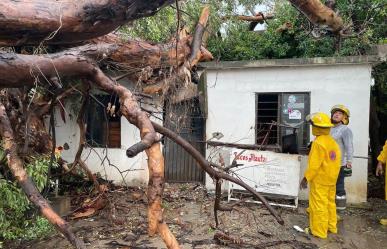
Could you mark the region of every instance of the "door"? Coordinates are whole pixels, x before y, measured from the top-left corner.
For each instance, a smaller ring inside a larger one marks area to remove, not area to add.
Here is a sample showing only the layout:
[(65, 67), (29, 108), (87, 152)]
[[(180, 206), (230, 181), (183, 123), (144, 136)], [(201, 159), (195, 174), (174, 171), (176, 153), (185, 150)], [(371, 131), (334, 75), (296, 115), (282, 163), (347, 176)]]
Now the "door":
[[(196, 98), (192, 100), (182, 102), (178, 104), (171, 104), (165, 103), (164, 126), (172, 130), (189, 142), (194, 147), (204, 155), (205, 151), (204, 134), (204, 128), (205, 120), (199, 108), (199, 102)], [(204, 172), (199, 167), (193, 157), (181, 147), (168, 138), (164, 138), (165, 177), (167, 182), (204, 182)]]

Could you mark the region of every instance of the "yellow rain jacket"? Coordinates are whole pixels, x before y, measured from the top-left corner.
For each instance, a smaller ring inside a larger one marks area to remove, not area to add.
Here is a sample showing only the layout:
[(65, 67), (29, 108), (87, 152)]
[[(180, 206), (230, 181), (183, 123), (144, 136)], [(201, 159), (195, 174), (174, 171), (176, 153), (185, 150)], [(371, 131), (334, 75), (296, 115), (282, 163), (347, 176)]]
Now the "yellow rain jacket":
[(340, 170), (340, 164), (341, 156), (340, 149), (338, 145), (332, 137), (328, 134), (324, 135), (318, 135), (312, 144), (308, 159), (308, 167), (305, 173), (305, 176), (308, 182), (312, 182), (317, 183), (323, 185), (336, 185), (337, 178)]
[[(382, 150), (377, 159), (379, 161), (383, 163), (384, 164), (386, 164), (387, 160), (387, 141), (386, 139), (385, 145), (384, 145)], [(385, 198), (387, 201), (387, 172), (385, 172), (386, 181), (385, 184)], [(387, 167), (386, 165), (386, 170), (384, 171), (387, 171)]]
[(309, 219), (311, 232), (314, 236), (322, 238), (327, 238), (328, 230), (332, 233), (337, 233), (337, 222), (335, 198), (336, 194), (336, 183), (340, 168), (341, 156), (339, 146), (329, 134), (330, 129), (312, 126), (313, 135), (317, 136), (312, 145), (308, 160), (308, 167), (305, 173), (305, 177), (310, 184), (309, 201)]

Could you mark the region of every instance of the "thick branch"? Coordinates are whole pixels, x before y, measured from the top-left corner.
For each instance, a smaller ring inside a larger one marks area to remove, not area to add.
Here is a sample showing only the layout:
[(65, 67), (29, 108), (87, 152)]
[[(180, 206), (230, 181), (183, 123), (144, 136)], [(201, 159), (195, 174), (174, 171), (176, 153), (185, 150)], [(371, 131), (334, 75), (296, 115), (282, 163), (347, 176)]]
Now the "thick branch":
[(178, 67), (177, 72), (172, 74), (169, 80), (163, 80), (155, 84), (144, 87), (143, 91), (144, 93), (153, 94), (159, 92), (167, 93), (169, 90), (171, 85), (170, 82), (175, 83), (180, 81), (186, 90), (191, 83), (191, 71), (193, 67), (197, 65), (199, 61), (213, 60), (212, 54), (205, 49), (202, 45), (202, 41), (206, 26), (208, 21), (209, 15), (209, 7), (205, 6), (202, 11), (194, 33), (192, 38), (188, 36), (188, 37), (183, 38), (193, 42), (190, 42), (190, 52), (189, 57), (185, 60), (183, 64), (178, 63)]
[(255, 22), (263, 22), (266, 20), (275, 18), (273, 14), (269, 14), (265, 15), (261, 12), (257, 14), (253, 16), (240, 15), (230, 16), (225, 16), (221, 18), (224, 19), (228, 19), (235, 18), (242, 21)]
[(327, 26), (334, 32), (338, 32), (343, 29), (343, 21), (341, 17), (336, 14), (333, 10), (322, 4), (320, 0), (289, 0), (295, 8), (296, 8), (306, 16), (312, 23), (316, 25)]
[(81, 42), (107, 34), (111, 32), (120, 26), (133, 20), (155, 14), (159, 9), (174, 2), (173, 0), (83, 0), (76, 1), (60, 0), (2, 0), (0, 3), (0, 46), (9, 46), (36, 45), (43, 41), (52, 44), (64, 44)]
[(85, 249), (83, 242), (76, 238), (74, 234), (70, 231), (68, 223), (62, 219), (59, 215), (55, 213), (48, 203), (43, 197), (40, 193), (31, 179), (27, 174), (23, 167), (23, 163), (19, 157), (17, 151), (17, 146), (14, 140), (14, 136), (12, 128), (4, 107), (1, 103), (0, 106), (0, 132), (3, 142), (4, 149), (7, 155), (8, 166), (17, 181), (31, 202), (38, 207), (43, 216), (47, 218), (76, 248), (80, 248)]
[[(67, 77), (77, 76), (82, 69), (74, 70), (67, 70), (69, 63), (61, 63), (68, 61), (67, 58), (79, 57), (79, 60), (85, 60), (90, 59), (89, 63), (95, 60), (101, 63), (109, 63), (122, 68), (136, 72), (140, 72), (142, 68), (149, 67), (151, 72), (156, 69), (160, 70), (175, 65), (177, 59), (179, 66), (183, 65), (187, 58), (191, 54), (190, 37), (180, 40), (177, 47), (177, 55), (175, 43), (164, 45), (153, 45), (146, 42), (132, 41), (125, 41), (114, 35), (109, 35), (97, 40), (92, 44), (82, 46), (66, 50), (62, 52), (48, 55), (18, 55), (11, 53), (0, 53), (0, 87), (20, 87), (26, 85), (33, 85), (31, 79), (35, 76), (48, 83), (46, 79), (58, 77), (49, 60), (55, 60), (54, 66), (58, 67), (62, 66), (59, 71), (63, 70), (59, 76), (65, 75)], [(206, 49), (202, 47), (199, 54), (199, 61), (212, 59), (212, 55)], [(77, 61), (80, 65), (83, 61)], [(31, 74), (28, 68), (32, 69)]]
[(203, 8), (202, 12), (196, 27), (191, 45), (191, 53), (189, 58), (188, 59), (188, 63), (189, 61), (191, 67), (195, 65), (199, 62), (201, 53), (200, 49), (202, 42), (203, 35), (207, 24), (210, 12), (209, 6), (207, 6)]
[[(163, 219), (163, 212), (161, 206), (161, 200), (163, 191), (164, 175), (164, 160), (160, 148), (157, 135), (146, 113), (142, 111), (136, 101), (136, 97), (126, 88), (114, 82), (108, 77), (96, 66), (92, 60), (82, 55), (83, 54), (74, 50), (48, 56), (21, 55), (9, 54), (0, 54), (0, 83), (3, 78), (7, 85), (22, 86), (33, 86), (34, 79), (34, 75), (39, 78), (42, 83), (46, 78), (57, 74), (86, 79), (93, 83), (98, 87), (104, 91), (117, 94), (120, 100), (121, 109), (120, 110), (123, 116), (131, 123), (138, 127), (140, 131), (141, 141), (128, 149), (130, 156), (139, 153), (145, 148), (148, 156), (148, 164), (150, 176), (148, 196), (149, 200), (149, 234), (152, 235), (158, 232), (166, 244), (168, 248), (179, 248), (178, 243)], [(17, 73), (11, 72), (17, 69)]]
[(285, 223), (282, 219), (267, 201), (262, 195), (258, 193), (252, 188), (248, 185), (242, 181), (222, 172), (216, 170), (211, 167), (209, 163), (201, 154), (201, 153), (180, 136), (168, 129), (152, 121), (152, 123), (156, 131), (166, 136), (185, 149), (197, 162), (200, 167), (207, 173), (212, 177), (216, 179), (224, 179), (235, 183), (244, 188), (251, 193), (261, 201), (269, 211), (276, 219), (278, 223), (283, 224)]

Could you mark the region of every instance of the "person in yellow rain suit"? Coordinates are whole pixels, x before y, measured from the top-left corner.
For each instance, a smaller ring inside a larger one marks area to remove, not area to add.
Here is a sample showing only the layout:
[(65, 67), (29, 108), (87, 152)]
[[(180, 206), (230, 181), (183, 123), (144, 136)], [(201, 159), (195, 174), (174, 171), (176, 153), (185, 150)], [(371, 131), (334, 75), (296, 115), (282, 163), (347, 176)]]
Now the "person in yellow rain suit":
[[(387, 159), (387, 139), (384, 145), (382, 150), (377, 159), (378, 161), (377, 167), (376, 170), (376, 176), (382, 175), (383, 173), (383, 165), (386, 165)], [(386, 178), (385, 187), (385, 198), (387, 201), (387, 173), (385, 173), (385, 180)], [(387, 226), (387, 218), (383, 218), (385, 219), (381, 219), (380, 222), (381, 224)]]
[(327, 114), (318, 112), (307, 116), (307, 120), (312, 126), (312, 134), (316, 137), (312, 144), (308, 159), (308, 167), (300, 184), (300, 188), (307, 188), (307, 184), (310, 183), (309, 202), (309, 215), (310, 231), (314, 236), (322, 238), (327, 238), (328, 231), (332, 233), (337, 233), (337, 221), (335, 197), (336, 195), (336, 184), (340, 169), (341, 155), (339, 146), (330, 134), (330, 128), (333, 127), (330, 118)]

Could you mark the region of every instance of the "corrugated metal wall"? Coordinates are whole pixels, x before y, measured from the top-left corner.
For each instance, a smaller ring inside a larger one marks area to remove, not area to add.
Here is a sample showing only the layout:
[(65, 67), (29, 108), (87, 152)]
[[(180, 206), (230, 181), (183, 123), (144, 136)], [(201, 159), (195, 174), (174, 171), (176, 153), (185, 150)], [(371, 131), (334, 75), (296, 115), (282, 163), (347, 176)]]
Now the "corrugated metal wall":
[[(189, 142), (204, 155), (205, 148), (204, 137), (204, 128), (205, 120), (201, 114), (197, 99), (187, 101), (173, 105), (166, 103), (166, 106), (164, 120), (164, 126), (174, 131)], [(164, 144), (165, 170), (165, 177), (167, 182), (204, 182), (204, 172), (200, 169), (191, 155), (186, 152), (183, 148), (179, 146), (169, 139), (165, 137)]]

